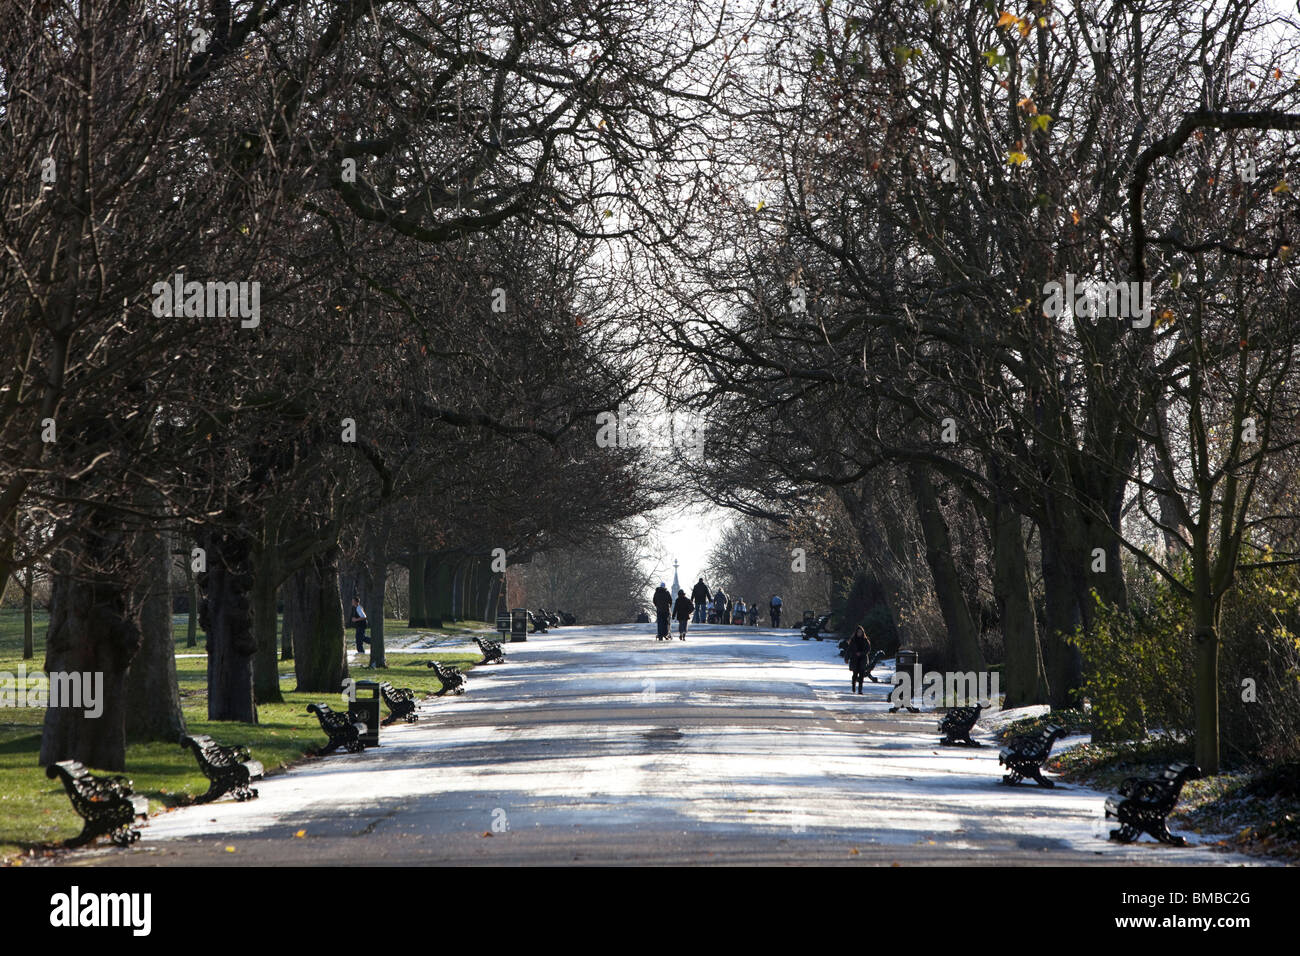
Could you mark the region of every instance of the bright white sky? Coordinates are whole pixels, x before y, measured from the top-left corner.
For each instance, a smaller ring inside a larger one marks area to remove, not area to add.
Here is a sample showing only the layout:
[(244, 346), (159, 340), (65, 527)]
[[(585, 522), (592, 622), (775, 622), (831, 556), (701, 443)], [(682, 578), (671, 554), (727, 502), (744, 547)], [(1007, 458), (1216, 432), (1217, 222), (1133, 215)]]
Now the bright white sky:
[(654, 516), (657, 543), (651, 547), (651, 552), (643, 557), (643, 564), (652, 577), (652, 587), (662, 580), (671, 586), (674, 558), (679, 562), (678, 571), (680, 586), (689, 593), (691, 587), (704, 572), (707, 557), (723, 526), (731, 513), (721, 511), (715, 506), (707, 505), (679, 508), (674, 511), (664, 510)]

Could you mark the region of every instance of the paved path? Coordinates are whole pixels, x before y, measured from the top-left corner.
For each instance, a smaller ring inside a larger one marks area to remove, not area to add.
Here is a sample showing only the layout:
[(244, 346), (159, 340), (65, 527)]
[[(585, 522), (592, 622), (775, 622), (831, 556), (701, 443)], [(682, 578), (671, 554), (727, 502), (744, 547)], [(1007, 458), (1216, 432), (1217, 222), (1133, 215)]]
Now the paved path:
[(260, 800), (181, 809), (155, 818), (131, 851), (95, 850), (66, 855), (60, 864), (149, 865), (523, 863), (698, 863), (1231, 864), (1247, 860), (1206, 846), (1172, 849), (1145, 842), (1128, 848), (1107, 842), (1101, 794), (1075, 787), (1001, 786), (996, 749), (939, 748), (935, 715), (888, 715), (887, 685), (868, 686), (864, 697), (848, 694), (848, 673), (831, 642), (803, 642), (794, 630), (694, 627), (687, 642), (657, 643), (650, 624), (617, 627), (562, 628), (507, 647), (509, 662), (472, 671), (468, 695), (425, 702), (419, 724), (383, 728), (381, 748), (311, 761), (260, 783)]

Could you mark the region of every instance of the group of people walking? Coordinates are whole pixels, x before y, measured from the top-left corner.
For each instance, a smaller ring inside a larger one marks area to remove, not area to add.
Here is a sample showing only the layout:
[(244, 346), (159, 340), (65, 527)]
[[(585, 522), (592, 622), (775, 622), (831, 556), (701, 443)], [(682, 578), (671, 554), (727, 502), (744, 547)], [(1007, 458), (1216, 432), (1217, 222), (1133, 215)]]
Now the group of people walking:
[[(712, 595), (702, 576), (693, 588), (690, 597), (680, 588), (675, 600), (665, 582), (661, 581), (653, 596), (657, 619), (657, 641), (671, 641), (670, 620), (677, 620), (679, 640), (685, 641), (688, 626), (693, 617), (695, 623), (706, 623), (706, 614), (717, 615), (716, 620), (725, 623), (728, 616), (735, 623), (757, 624), (757, 604), (746, 608), (743, 599), (737, 598), (733, 607), (729, 609), (727, 595), (720, 589)], [(851, 685), (853, 693), (862, 694), (864, 681), (869, 668), (872, 647), (864, 628), (857, 625), (845, 648), (845, 657), (851, 672)], [(769, 612), (773, 627), (778, 627), (782, 602), (777, 594), (770, 599)]]
[[(661, 581), (651, 600), (656, 610), (657, 628), (657, 640), (672, 640), (669, 632), (671, 619), (678, 621), (678, 637), (684, 641), (689, 623), (747, 624), (757, 626), (759, 610), (757, 602), (747, 606), (739, 596), (732, 604), (721, 587), (713, 594), (701, 576), (689, 596), (680, 588), (675, 600), (665, 582)], [(769, 615), (772, 627), (779, 627), (782, 599), (774, 593), (769, 601)]]

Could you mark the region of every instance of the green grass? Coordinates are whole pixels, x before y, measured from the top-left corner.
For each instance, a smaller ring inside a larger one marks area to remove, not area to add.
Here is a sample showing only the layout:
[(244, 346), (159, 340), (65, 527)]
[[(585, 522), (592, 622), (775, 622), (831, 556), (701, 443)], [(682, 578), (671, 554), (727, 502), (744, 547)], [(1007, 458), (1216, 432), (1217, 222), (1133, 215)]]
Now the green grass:
[[(4, 708), (0, 710), (0, 863), (76, 835), (82, 827), (60, 784), (47, 779), (37, 763), (44, 710), (39, 708)], [(178, 655), (199, 654), (195, 657), (177, 656), (177, 674), (184, 715), (191, 734), (208, 734), (224, 744), (245, 744), (270, 773), (301, 759), (308, 750), (325, 742), (315, 717), (306, 713), (307, 704), (323, 700), (340, 709), (344, 700), (330, 701), (327, 695), (282, 690), (284, 702), (258, 705), (259, 724), (207, 721), (206, 663), (201, 632), (197, 648), (184, 648), (185, 624), (183, 617), (176, 629)], [(127, 749), (125, 774), (133, 780), (135, 791), (149, 796), (152, 810), (187, 804), (208, 788), (191, 752), (171, 742), (131, 743)], [(374, 674), (401, 687), (410, 687), (420, 695), (440, 690), (440, 682), (422, 663), (432, 657), (468, 670), (479, 658), (478, 653), (425, 653), (388, 652), (389, 668)], [(0, 671), (16, 673), (21, 662), (22, 610), (0, 609)], [(35, 658), (27, 663), (29, 671), (41, 669), (47, 616), (39, 612), (34, 623)], [(439, 629), (418, 629), (410, 633), (462, 635), (487, 628), (472, 622)], [(386, 637), (390, 640), (410, 632), (401, 621), (385, 621)], [(293, 687), (293, 661), (281, 661), (282, 688)], [(373, 672), (354, 667), (352, 676), (363, 680)]]

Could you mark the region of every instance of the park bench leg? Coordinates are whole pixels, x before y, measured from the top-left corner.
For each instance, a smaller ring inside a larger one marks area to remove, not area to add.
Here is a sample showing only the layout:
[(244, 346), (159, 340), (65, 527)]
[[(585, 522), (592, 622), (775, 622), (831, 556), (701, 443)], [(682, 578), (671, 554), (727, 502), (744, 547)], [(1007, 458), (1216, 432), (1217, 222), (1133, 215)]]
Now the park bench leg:
[(1048, 779), (1043, 776), (1041, 768), (1035, 767), (1032, 771), (1033, 777), (1038, 784), (1046, 788), (1054, 788), (1054, 782)]
[(1149, 827), (1148, 832), (1159, 841), (1168, 845), (1177, 846), (1186, 846), (1187, 842), (1183, 837), (1174, 835), (1169, 831), (1165, 820), (1161, 819)]
[(226, 786), (220, 782), (215, 780), (210, 782), (207, 792), (196, 798), (195, 803), (200, 804), (211, 802), (221, 797), (226, 790)]
[(112, 831), (111, 840), (116, 846), (125, 848), (138, 841), (140, 837), (139, 831), (129, 824), (125, 824)]
[(1129, 824), (1123, 823), (1119, 828), (1110, 831), (1110, 839), (1125, 843), (1131, 843), (1140, 835), (1140, 831)]
[(77, 848), (88, 844), (104, 832), (90, 820), (85, 820), (81, 831), (77, 836), (66, 841), (63, 845), (67, 848)]

